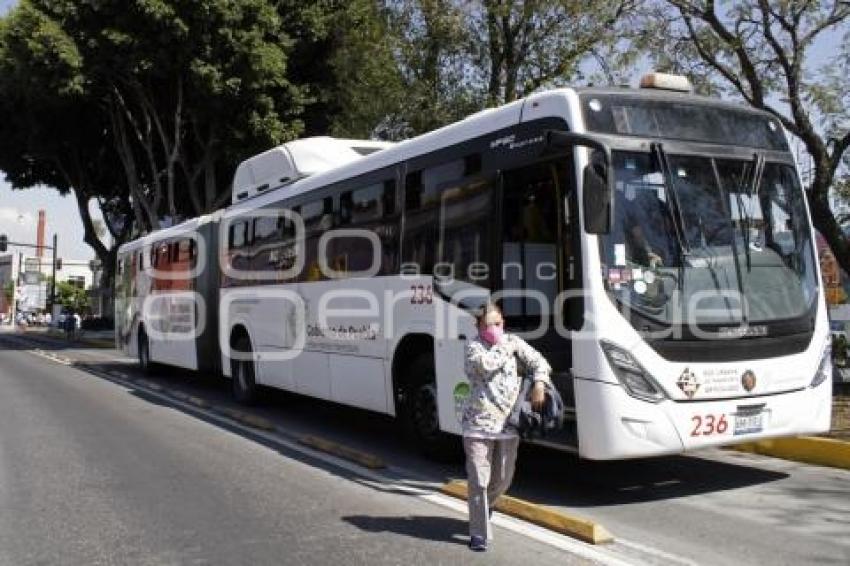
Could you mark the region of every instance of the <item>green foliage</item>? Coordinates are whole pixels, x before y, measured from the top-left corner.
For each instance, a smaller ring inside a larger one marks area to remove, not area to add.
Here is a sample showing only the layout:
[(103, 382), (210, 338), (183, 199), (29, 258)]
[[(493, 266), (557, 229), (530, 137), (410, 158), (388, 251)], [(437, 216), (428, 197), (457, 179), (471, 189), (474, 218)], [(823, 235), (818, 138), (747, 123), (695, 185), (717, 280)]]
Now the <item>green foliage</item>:
[[(819, 2), (771, 2), (748, 0), (720, 5), (714, 2), (682, 0), (651, 2), (636, 43), (650, 50), (658, 69), (689, 75), (699, 92), (735, 97), (775, 115), (792, 135), (796, 136), (811, 158), (812, 170), (808, 196), (814, 224), (829, 244), (842, 268), (850, 272), (850, 247), (829, 203), (830, 192), (835, 181), (840, 195), (846, 191), (846, 153), (850, 145), (850, 3), (838, 0)], [(819, 40), (837, 45), (829, 64), (814, 69), (811, 59), (812, 48)]]
[(88, 296), (86, 291), (76, 286), (64, 281), (59, 281), (56, 286), (56, 301), (64, 307), (71, 308), (78, 312), (84, 310), (88, 305)]
[[(292, 44), (274, 4), (265, 0), (144, 0), (83, 3), (73, 0), (24, 0), (0, 22), (0, 91), (9, 102), (0, 114), (0, 119), (20, 115), (35, 93), (37, 103), (17, 121), (21, 122), (0, 146), (0, 165), (17, 188), (43, 183), (84, 192), (87, 198), (119, 199), (131, 212), (140, 232), (159, 227), (160, 218), (196, 215), (219, 207), (228, 192), (227, 183), (239, 159), (297, 136), (304, 127), (299, 118), (305, 99), (303, 89), (289, 80), (287, 63)], [(73, 163), (95, 163), (111, 169), (108, 175), (82, 170)], [(65, 146), (75, 147), (74, 162), (66, 156)], [(83, 128), (64, 126), (78, 116)], [(59, 125), (59, 135), (39, 132)], [(119, 203), (113, 203), (113, 212), (122, 210)], [(38, 135), (29, 135), (32, 126)]]
[(336, 83), (330, 87), (339, 100), (333, 131), (342, 135), (401, 139), (428, 131), (460, 119), (487, 106), (503, 104), (542, 88), (584, 79), (579, 64), (591, 58), (601, 63), (608, 83), (619, 79), (606, 54), (618, 49), (617, 37), (621, 28), (630, 25), (629, 14), (635, 0), (612, 0), (590, 3), (565, 0), (531, 0), (524, 2), (433, 0), (353, 0), (334, 20), (335, 49), (331, 59)]
[[(229, 181), (239, 160), (299, 135), (303, 129), (301, 119), (307, 90), (289, 78), (289, 58), (293, 43), (288, 30), (300, 27), (305, 38), (316, 17), (310, 2), (273, 2), (265, 0), (147, 0), (88, 2), (73, 0), (23, 0), (0, 20), (0, 155), (0, 168), (16, 189), (47, 185), (75, 196), (85, 231), (85, 240), (95, 251), (109, 279), (114, 271), (115, 250), (133, 234), (159, 228), (163, 217), (175, 221), (216, 209), (229, 200)], [(99, 230), (87, 212), (90, 199), (96, 199), (104, 213), (106, 230)]]

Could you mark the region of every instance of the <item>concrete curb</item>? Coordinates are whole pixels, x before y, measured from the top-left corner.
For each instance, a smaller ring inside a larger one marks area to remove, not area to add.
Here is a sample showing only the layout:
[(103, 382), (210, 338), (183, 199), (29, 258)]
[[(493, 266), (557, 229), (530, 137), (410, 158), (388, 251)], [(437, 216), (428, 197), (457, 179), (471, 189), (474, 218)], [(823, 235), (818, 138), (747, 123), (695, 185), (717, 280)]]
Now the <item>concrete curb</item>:
[[(216, 406), (212, 406), (213, 411), (226, 416), (240, 423), (260, 430), (273, 431), (276, 429), (274, 423), (260, 416), (227, 407)], [(190, 396), (187, 396), (185, 401), (189, 401)]]
[[(115, 348), (115, 344), (114, 340), (108, 340), (83, 337), (73, 341), (69, 344), (85, 345), (100, 349), (111, 349)], [(53, 330), (48, 330), (45, 335), (48, 337), (58, 339), (64, 339), (65, 337), (64, 333)]]
[(850, 469), (850, 442), (827, 438), (811, 437), (796, 437), (765, 440), (732, 446), (734, 450), (816, 465), (846, 469)]
[[(508, 496), (503, 496), (496, 501), (495, 509), (506, 514), (543, 527), (559, 533), (568, 536), (593, 544), (601, 544), (613, 542), (614, 538), (609, 531), (599, 524), (590, 520), (565, 514), (524, 500)], [(467, 500), (467, 482), (459, 480), (454, 480), (441, 487), (440, 491), (445, 494)]]
[(381, 469), (386, 468), (385, 462), (380, 458), (371, 454), (338, 444), (338, 443), (312, 435), (303, 435), (298, 438), (299, 443), (310, 447), (356, 463), (370, 469)]

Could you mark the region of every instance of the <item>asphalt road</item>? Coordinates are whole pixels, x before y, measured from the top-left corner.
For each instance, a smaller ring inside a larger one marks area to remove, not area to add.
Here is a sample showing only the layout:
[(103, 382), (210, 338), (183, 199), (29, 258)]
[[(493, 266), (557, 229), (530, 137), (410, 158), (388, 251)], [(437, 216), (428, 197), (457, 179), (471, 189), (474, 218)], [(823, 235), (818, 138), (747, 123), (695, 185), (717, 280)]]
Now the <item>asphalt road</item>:
[[(534, 447), (524, 447), (511, 494), (597, 520), (610, 530), (617, 540), (609, 552), (632, 563), (671, 564), (849, 564), (850, 554), (850, 472), (812, 466), (741, 453), (713, 450), (685, 456), (609, 463), (584, 462), (565, 454)], [(0, 495), (8, 482), (7, 447), (20, 444), (18, 426), (9, 424), (8, 403), (20, 404), (6, 395), (6, 381), (20, 382), (5, 361), (10, 355), (21, 372), (34, 375), (28, 364), (47, 364), (44, 389), (57, 390), (59, 406), (65, 404), (65, 387), (107, 389), (89, 401), (88, 414), (115, 413), (115, 430), (145, 437), (144, 449), (159, 453), (161, 446), (194, 446), (230, 442), (228, 461), (236, 455), (236, 445), (252, 454), (238, 456), (240, 464), (268, 469), (264, 463), (267, 457), (290, 478), (289, 466), (306, 465), (305, 475), (333, 478), (352, 488), (351, 507), (346, 513), (318, 515), (310, 530), (337, 532), (356, 524), (344, 517), (360, 517), (355, 528), (371, 550), (390, 548), (385, 559), (415, 563), (478, 559), (458, 543), (465, 528), (462, 515), (437, 507), (399, 513), (399, 502), (388, 503), (396, 515), (371, 509), (387, 493), (365, 493), (364, 508), (354, 494), (363, 485), (315, 462), (291, 463), (286, 456), (204, 423), (202, 419), (145, 399), (144, 395), (96, 378), (80, 379), (81, 372), (24, 357), (23, 353), (3, 352), (13, 344), (0, 336), (0, 384), (4, 387), (0, 402)], [(434, 463), (420, 456), (400, 435), (394, 419), (279, 392), (268, 392), (260, 405), (250, 410), (290, 432), (317, 434), (377, 454), (403, 475), (433, 486), (464, 475), (460, 463)], [(190, 373), (163, 369), (151, 379), (165, 387), (191, 393), (217, 405), (233, 406), (225, 380)], [(134, 373), (134, 367), (116, 351), (72, 349), (57, 352), (61, 355), (99, 368)], [(180, 464), (200, 474), (215, 473), (210, 482), (232, 483), (214, 464), (194, 460)], [(507, 530), (505, 534), (523, 542), (514, 549), (523, 560), (537, 552), (555, 552)], [(141, 484), (155, 491), (165, 490), (157, 474), (142, 473)], [(500, 542), (486, 561), (516, 560)], [(112, 459), (103, 453), (105, 467), (124, 466), (124, 457)], [(187, 509), (197, 508), (197, 491), (185, 494)], [(286, 517), (286, 496), (271, 505)], [(381, 563), (370, 555), (350, 556), (348, 560)], [(59, 342), (42, 342), (45, 349), (65, 349)], [(405, 518), (387, 522), (373, 519), (382, 515)], [(210, 485), (201, 491), (218, 495), (223, 490)], [(568, 563), (576, 557), (560, 554), (557, 563)], [(184, 475), (174, 472), (163, 481), (175, 482)], [(289, 535), (286, 522), (273, 536)], [(86, 417), (78, 416), (79, 426), (93, 426)], [(128, 450), (121, 437), (111, 442)], [(423, 505), (401, 497), (403, 505)], [(251, 517), (253, 507), (246, 504), (243, 512)], [(420, 555), (404, 546), (423, 547)], [(6, 547), (0, 534), (0, 558)], [(6, 533), (2, 513), (0, 533)], [(321, 561), (318, 555), (303, 562)], [(297, 521), (292, 528), (308, 524)], [(431, 528), (436, 534), (422, 535)], [(175, 562), (190, 561), (180, 556)]]
[(585, 561), (511, 531), (497, 528), (496, 541), (487, 554), (473, 554), (465, 546), (466, 522), (461, 514), (423, 500), (374, 487), (353, 474), (323, 462), (263, 444), (108, 381), (0, 344), (0, 563), (5, 565), (48, 564), (423, 564), (496, 563), (577, 564)]

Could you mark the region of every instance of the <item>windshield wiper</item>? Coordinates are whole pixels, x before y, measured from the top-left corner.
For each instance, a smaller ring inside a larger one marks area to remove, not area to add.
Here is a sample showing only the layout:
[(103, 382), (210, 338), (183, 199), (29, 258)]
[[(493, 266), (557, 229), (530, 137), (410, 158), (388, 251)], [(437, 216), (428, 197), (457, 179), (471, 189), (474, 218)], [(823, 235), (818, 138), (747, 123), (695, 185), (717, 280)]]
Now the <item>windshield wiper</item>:
[[(742, 237), (744, 244), (748, 272), (752, 271), (752, 265), (750, 243), (750, 231), (752, 220), (749, 210), (745, 210), (743, 201), (740, 191), (735, 192), (740, 221)], [(763, 155), (756, 153), (751, 163), (752, 171), (751, 182), (745, 187), (748, 207), (751, 198), (757, 194), (764, 168), (765, 160)]]
[(651, 144), (652, 154), (658, 162), (662, 176), (665, 195), (671, 206), (667, 207), (673, 224), (679, 249), (680, 257), (680, 266), (684, 266), (684, 258), (690, 251), (686, 241), (684, 230), (684, 220), (677, 192), (676, 191), (670, 165), (661, 143), (655, 142)]

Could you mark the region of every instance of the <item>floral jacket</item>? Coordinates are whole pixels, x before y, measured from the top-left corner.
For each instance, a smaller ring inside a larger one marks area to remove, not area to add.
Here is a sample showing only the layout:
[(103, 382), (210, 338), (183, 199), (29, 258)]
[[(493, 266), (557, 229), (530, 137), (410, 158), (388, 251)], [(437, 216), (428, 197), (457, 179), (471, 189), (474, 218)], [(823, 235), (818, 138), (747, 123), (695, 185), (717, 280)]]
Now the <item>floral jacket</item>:
[(518, 374), (517, 359), (533, 377), (534, 381), (542, 381), (550, 383), (551, 368), (542, 355), (520, 338), (511, 334), (505, 334), (503, 340), (498, 344), (493, 346), (477, 338), (468, 343), (466, 351), (465, 370), (471, 386), (471, 393), (464, 408), (462, 418), (463, 433), (468, 436), (491, 437), (498, 437), (512, 434), (510, 430), (505, 430), (505, 424), (517, 400), (522, 384), (522, 376)]

